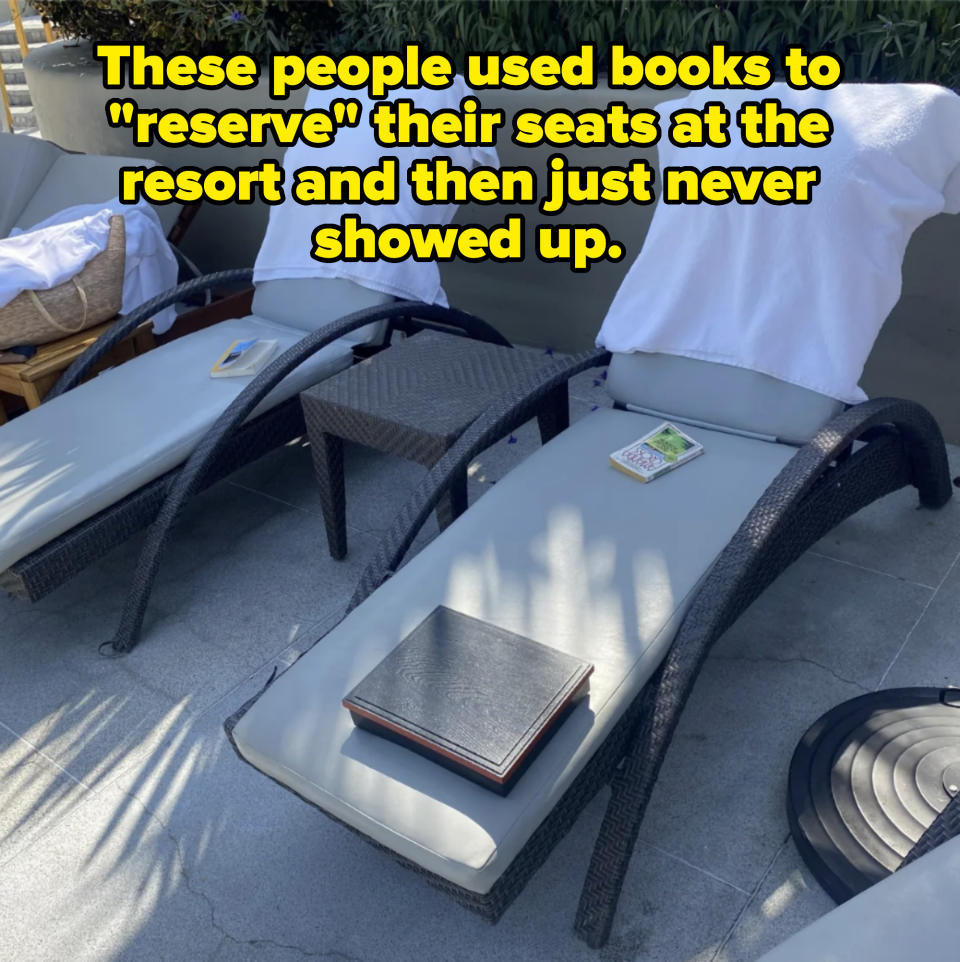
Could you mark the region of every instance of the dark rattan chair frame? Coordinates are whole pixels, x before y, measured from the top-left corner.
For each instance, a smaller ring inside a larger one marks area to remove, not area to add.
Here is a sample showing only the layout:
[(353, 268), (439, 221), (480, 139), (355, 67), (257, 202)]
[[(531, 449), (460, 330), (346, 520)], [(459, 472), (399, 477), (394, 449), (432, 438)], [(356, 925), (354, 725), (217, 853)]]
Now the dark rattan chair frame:
[(911, 863), (950, 839), (960, 835), (960, 795), (955, 795), (943, 810), (920, 837), (897, 870)]
[[(292, 398), (249, 420), (254, 409), (281, 380), (321, 349), (354, 330), (385, 321), (389, 338), (397, 329), (409, 333), (426, 328), (458, 334), (510, 347), (503, 336), (480, 318), (455, 309), (407, 301), (358, 311), (310, 333), (262, 369), (227, 406), (184, 464), (154, 480), (30, 554), (0, 574), (0, 587), (23, 600), (36, 601), (139, 530), (149, 527), (116, 635), (108, 644), (119, 654), (136, 645), (162, 553), (185, 502), (193, 495), (247, 463), (305, 433), (299, 397)], [(118, 342), (161, 309), (199, 291), (226, 284), (248, 283), (252, 278), (251, 269), (218, 272), (188, 282), (149, 301), (114, 324), (67, 369), (47, 397), (54, 398), (77, 386)]]
[[(781, 572), (839, 522), (880, 497), (907, 485), (916, 486), (922, 507), (941, 508), (952, 495), (943, 439), (933, 417), (916, 402), (879, 398), (850, 408), (835, 418), (793, 456), (756, 503), (705, 578), (664, 661), (556, 805), (488, 893), (480, 896), (389, 852), (393, 856), (471, 910), (496, 922), (597, 791), (608, 783), (612, 790), (583, 886), (574, 929), (591, 947), (602, 947), (609, 935), (620, 892), (642, 819), (677, 722), (713, 643)], [(348, 611), (368, 598), (397, 568), (452, 477), (484, 449), (532, 417), (538, 401), (576, 373), (608, 362), (608, 353), (593, 352), (556, 365), (518, 391), (517, 397), (494, 404), (434, 467), (409, 499), (363, 576)], [(227, 735), (254, 702), (255, 697), (226, 722)]]

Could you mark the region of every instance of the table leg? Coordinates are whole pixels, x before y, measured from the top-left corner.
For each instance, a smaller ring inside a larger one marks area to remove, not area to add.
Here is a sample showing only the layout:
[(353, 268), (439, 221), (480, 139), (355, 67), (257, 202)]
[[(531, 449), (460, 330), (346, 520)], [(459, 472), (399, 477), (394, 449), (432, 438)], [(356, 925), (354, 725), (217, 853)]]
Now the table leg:
[(466, 510), (468, 501), (467, 492), (467, 475), (465, 469), (452, 481), (450, 487), (442, 496), (437, 505), (436, 512), (439, 526), (442, 531), (449, 525)]
[(569, 404), (567, 383), (563, 383), (551, 392), (544, 400), (537, 416), (542, 443), (545, 444), (569, 426)]
[(23, 391), (22, 395), (27, 405), (28, 409), (34, 409), (40, 406), (45, 396), (52, 388), (59, 376), (54, 374), (34, 380), (36, 381), (23, 382), (22, 387)]
[(346, 557), (347, 551), (345, 491), (343, 453), (343, 439), (325, 432), (316, 438), (311, 438), (311, 449), (314, 468), (320, 491), (321, 503), (324, 516), (329, 552), (334, 559), (341, 560)]

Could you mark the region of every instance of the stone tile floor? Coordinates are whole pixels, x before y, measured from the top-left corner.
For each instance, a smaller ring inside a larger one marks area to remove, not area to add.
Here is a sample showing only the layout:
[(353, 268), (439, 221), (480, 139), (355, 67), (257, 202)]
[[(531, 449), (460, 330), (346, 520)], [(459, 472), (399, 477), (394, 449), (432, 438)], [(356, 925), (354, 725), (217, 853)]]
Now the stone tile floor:
[[(917, 510), (909, 491), (899, 492), (849, 520), (794, 565), (718, 644), (698, 684), (659, 783), (627, 880), (611, 941), (596, 955), (571, 935), (572, 914), (606, 796), (596, 799), (496, 928), (481, 922), (237, 760), (222, 734), (221, 722), (261, 685), (274, 666), (287, 664), (336, 621), (378, 538), (423, 469), (355, 448), (348, 455), (349, 560), (338, 564), (328, 558), (307, 449), (295, 444), (240, 472), (199, 498), (188, 511), (163, 566), (142, 646), (122, 660), (99, 658), (95, 649), (115, 625), (139, 542), (136, 538), (36, 606), (0, 599), (0, 960), (291, 962), (305, 958), (356, 960), (656, 960), (660, 962), (747, 962), (831, 908), (790, 843), (784, 809), (785, 777), (793, 746), (809, 723), (837, 701), (880, 686), (960, 684), (960, 503), (936, 513)], [(535, 428), (528, 425), (478, 458), (471, 472), (470, 495), (474, 500), (538, 443)], [(588, 373), (572, 384), (574, 417), (605, 401), (601, 383)], [(960, 450), (952, 450), (954, 472), (960, 474)], [(418, 543), (437, 533), (431, 521)]]

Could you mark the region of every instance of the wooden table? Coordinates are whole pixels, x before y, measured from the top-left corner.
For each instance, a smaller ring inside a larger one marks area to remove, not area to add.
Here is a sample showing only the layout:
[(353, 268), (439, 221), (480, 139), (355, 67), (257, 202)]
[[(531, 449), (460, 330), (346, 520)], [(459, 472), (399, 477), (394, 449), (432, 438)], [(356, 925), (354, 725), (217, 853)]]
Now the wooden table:
[[(34, 356), (22, 363), (0, 364), (0, 425), (8, 419), (5, 403), (10, 403), (10, 396), (20, 398), (29, 410), (38, 407), (59, 377), (80, 354), (111, 326), (112, 321), (89, 328), (77, 334), (38, 347)], [(152, 349), (155, 345), (151, 322), (146, 322), (129, 338), (117, 345), (97, 370), (120, 363)]]

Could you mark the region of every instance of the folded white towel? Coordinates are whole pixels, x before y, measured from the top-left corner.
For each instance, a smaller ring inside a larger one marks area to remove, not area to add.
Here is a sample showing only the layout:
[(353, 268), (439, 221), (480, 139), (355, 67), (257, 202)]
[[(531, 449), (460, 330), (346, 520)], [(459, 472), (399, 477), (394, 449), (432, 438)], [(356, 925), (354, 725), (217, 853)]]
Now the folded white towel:
[[(412, 161), (441, 156), (466, 169), (482, 164), (499, 167), (495, 149), (478, 147), (382, 147), (377, 144), (367, 117), (376, 103), (363, 92), (338, 88), (310, 91), (305, 109), (326, 109), (335, 98), (355, 98), (361, 102), (362, 115), (358, 126), (339, 128), (332, 143), (320, 148), (299, 142), (286, 150), (284, 162), (286, 198), (282, 204), (271, 207), (266, 234), (255, 263), (254, 281), (312, 277), (344, 278), (368, 289), (401, 298), (447, 305), (436, 263), (417, 262), (325, 263), (311, 259), (312, 233), (319, 224), (337, 224), (343, 214), (357, 214), (365, 224), (380, 228), (390, 224), (449, 223), (457, 209), (454, 204), (422, 206), (413, 200), (405, 174)], [(295, 170), (305, 166), (326, 167), (358, 166), (361, 170), (377, 165), (386, 154), (398, 158), (399, 173), (398, 204), (343, 204), (301, 205), (291, 197)], [(415, 107), (426, 110), (459, 109), (461, 97), (470, 94), (459, 76), (447, 90), (404, 91), (403, 96), (412, 99)]]
[(25, 290), (46, 290), (56, 286), (79, 273), (88, 262), (105, 249), (109, 230), (109, 211), (104, 212), (69, 222), (23, 233), (0, 240), (0, 307), (4, 306)]
[[(911, 234), (923, 221), (940, 212), (960, 213), (960, 95), (933, 85), (842, 85), (830, 91), (797, 91), (780, 82), (763, 91), (734, 92), (702, 91), (657, 107), (665, 121), (676, 109), (702, 108), (707, 101), (722, 101), (731, 113), (731, 145), (723, 147), (675, 147), (664, 135), (658, 147), (661, 167), (691, 166), (702, 170), (711, 166), (820, 166), (822, 174), (809, 205), (736, 204), (658, 205), (643, 247), (612, 302), (596, 343), (614, 352), (664, 352), (753, 369), (853, 404), (867, 397), (857, 384), (876, 336), (900, 294), (902, 260)], [(831, 143), (820, 148), (743, 146), (733, 118), (742, 101), (776, 98), (795, 111), (818, 107), (831, 117), (835, 127)]]

